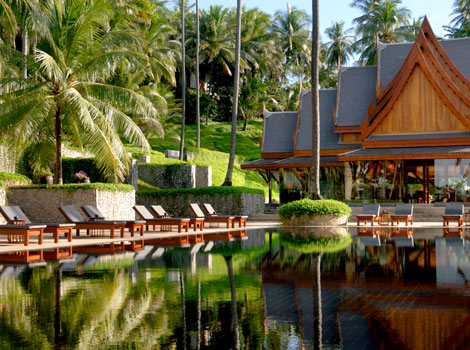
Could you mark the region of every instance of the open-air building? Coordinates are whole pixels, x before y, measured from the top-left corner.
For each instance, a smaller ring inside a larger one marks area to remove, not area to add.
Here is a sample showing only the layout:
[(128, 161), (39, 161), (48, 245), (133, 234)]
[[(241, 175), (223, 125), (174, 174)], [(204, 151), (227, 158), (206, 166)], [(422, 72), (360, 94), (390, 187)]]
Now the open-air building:
[[(326, 198), (371, 200), (376, 199), (423, 203), (454, 201), (470, 201), (470, 38), (446, 40), (437, 40), (426, 17), (415, 43), (378, 44), (378, 66), (358, 67), (342, 67), (339, 73), (337, 89), (320, 89), (320, 128), (322, 192)], [(311, 125), (312, 115), (310, 91), (301, 90), (298, 112), (264, 112), (264, 129), (261, 144), (261, 159), (242, 164), (242, 168), (260, 171), (269, 184), (273, 178), (281, 185), (285, 173), (293, 173), (302, 191), (306, 189), (308, 169), (311, 165)]]

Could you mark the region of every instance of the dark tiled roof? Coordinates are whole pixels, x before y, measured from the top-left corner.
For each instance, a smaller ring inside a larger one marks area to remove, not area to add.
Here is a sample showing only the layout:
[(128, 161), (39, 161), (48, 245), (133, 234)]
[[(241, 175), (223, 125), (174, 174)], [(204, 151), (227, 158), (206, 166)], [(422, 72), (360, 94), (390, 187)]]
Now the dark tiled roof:
[(344, 153), (339, 155), (339, 157), (345, 156), (349, 157), (364, 156), (383, 156), (406, 155), (435, 154), (442, 154), (455, 153), (456, 158), (458, 158), (460, 153), (470, 153), (470, 146), (442, 146), (438, 147), (420, 147), (398, 148), (378, 148), (362, 149), (354, 151)]
[[(386, 44), (380, 43), (379, 48), (379, 65), (380, 69), (379, 76), (383, 84), (383, 88), (386, 88), (393, 79), (400, 69), (412, 47), (413, 43)], [(468, 78), (470, 78), (470, 38), (464, 38), (460, 39), (444, 40), (439, 41), (450, 58), (459, 70)]]
[(437, 133), (415, 134), (417, 133), (409, 134), (398, 134), (376, 135), (371, 135), (365, 140), (370, 141), (395, 140), (405, 140), (428, 139), (433, 139), (456, 138), (470, 138), (470, 132), (448, 132), (446, 133)]
[[(261, 159), (252, 161), (242, 164), (242, 168), (248, 167), (249, 168), (255, 168), (259, 166), (261, 168), (266, 168), (266, 167), (274, 169), (284, 167), (284, 165), (295, 165), (299, 167), (309, 167), (311, 163), (312, 159), (311, 157), (290, 157), (283, 159)], [(320, 158), (320, 164), (335, 163), (339, 163), (338, 157), (334, 156), (325, 156)]]
[(295, 130), (297, 119), (297, 112), (265, 112), (265, 121), (263, 134), (262, 153), (293, 152), (293, 137)]
[(367, 113), (367, 109), (372, 99), (375, 100), (376, 82), (376, 76), (377, 68), (375, 67), (346, 67), (341, 69), (339, 77), (338, 100), (339, 104), (337, 108), (336, 121), (336, 126), (360, 126), (364, 120)]
[(244, 167), (250, 167), (265, 166), (273, 164), (282, 159), (258, 159), (256, 160), (250, 161), (242, 164), (241, 166)]
[[(320, 149), (334, 149), (343, 148), (338, 145), (340, 139), (340, 135), (334, 133), (333, 116), (333, 109), (336, 102), (336, 89), (321, 89), (319, 94), (320, 110)], [(311, 150), (312, 146), (312, 111), (311, 90), (304, 90), (301, 95), (300, 108), (300, 121), (296, 138), (295, 150)]]

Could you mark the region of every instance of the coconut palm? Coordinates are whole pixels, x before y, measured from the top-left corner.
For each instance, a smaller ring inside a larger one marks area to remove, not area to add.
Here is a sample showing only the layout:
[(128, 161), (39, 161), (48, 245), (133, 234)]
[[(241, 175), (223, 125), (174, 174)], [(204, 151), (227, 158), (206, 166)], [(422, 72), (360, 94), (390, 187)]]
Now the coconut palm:
[(422, 25), (423, 19), (424, 21), (424, 16), (421, 16), (417, 18), (413, 18), (413, 20), (407, 25), (405, 25), (398, 29), (398, 31), (405, 41), (411, 42), (415, 41), (418, 35)]
[(340, 64), (346, 64), (351, 57), (353, 53), (353, 48), (352, 46), (355, 40), (355, 36), (349, 35), (352, 31), (352, 29), (344, 29), (345, 23), (343, 20), (338, 22), (333, 22), (332, 25), (325, 30), (325, 34), (329, 40), (326, 44), (326, 63), (330, 66), (337, 66), (339, 71)]
[(227, 75), (232, 75), (231, 64), (234, 60), (233, 32), (227, 30), (227, 26), (229, 11), (221, 6), (212, 6), (211, 4), (209, 11), (201, 11), (200, 26), (201, 40), (200, 47), (201, 63), (210, 66), (211, 76), (211, 86), (214, 80), (216, 69)]
[(358, 38), (354, 45), (357, 52), (360, 53), (359, 63), (363, 65), (375, 65), (377, 62), (377, 47), (376, 40), (385, 43), (400, 42), (404, 40), (403, 34), (399, 31), (400, 27), (408, 25), (408, 21), (410, 16), (410, 11), (404, 7), (400, 7), (402, 0), (354, 0), (350, 6), (360, 10), (364, 13), (352, 21), (356, 26), (356, 37)]
[(196, 63), (195, 61), (196, 67), (196, 114), (197, 132), (197, 136), (196, 147), (200, 149), (200, 93), (199, 62), (200, 38), (199, 12), (199, 7), (198, 0), (196, 0), (196, 44)]
[(294, 76), (300, 79), (304, 77), (304, 67), (309, 67), (311, 55), (309, 41), (310, 34), (309, 31), (310, 19), (306, 12), (295, 7), (291, 7), (288, 3), (286, 11), (276, 11), (273, 23), (273, 32), (277, 34), (280, 45), (281, 48), (286, 57), (286, 65)]
[(0, 130), (9, 137), (9, 144), (20, 153), (31, 147), (36, 151), (33, 160), (33, 169), (38, 170), (50, 161), (55, 148), (56, 183), (62, 183), (62, 138), (66, 139), (79, 148), (89, 144), (91, 151), (95, 153), (98, 166), (102, 171), (115, 174), (119, 179), (123, 179), (128, 167), (128, 157), (120, 136), (148, 151), (150, 148), (144, 134), (130, 117), (155, 118), (157, 114), (155, 107), (145, 98), (131, 90), (106, 83), (107, 78), (111, 77), (118, 63), (139, 64), (134, 55), (116, 45), (102, 45), (114, 33), (102, 31), (113, 15), (110, 5), (102, 0), (91, 2), (84, 0), (50, 0), (42, 2), (44, 24), (42, 36), (46, 39), (39, 44), (36, 54), (38, 79), (0, 79), (0, 91), (5, 101), (0, 107)]
[(312, 24), (312, 38), (311, 79), (312, 113), (312, 164), (309, 176), (309, 197), (312, 199), (322, 199), (320, 188), (320, 132), (319, 99), (319, 77), (320, 55), (319, 21), (319, 0), (312, 0), (312, 14), (313, 19)]
[(235, 64), (234, 81), (233, 94), (232, 117), (231, 139), (230, 148), (228, 167), (226, 177), (222, 186), (232, 186), (232, 177), (234, 164), (235, 160), (236, 142), (236, 133), (238, 114), (239, 85), (240, 67), (241, 38), (241, 0), (237, 0), (236, 28), (235, 55)]
[(278, 49), (277, 40), (277, 35), (270, 30), (272, 24), (270, 20), (269, 15), (256, 9), (246, 10), (243, 7), (242, 14), (241, 51), (241, 59), (243, 64), (242, 68), (246, 71), (250, 71), (252, 76), (260, 73), (267, 77), (279, 77), (282, 72), (285, 59), (283, 52)]
[(453, 6), (453, 10), (451, 15), (455, 16), (452, 20), (449, 26), (445, 26), (445, 30), (449, 32), (447, 36), (453, 38), (466, 37), (470, 36), (470, 0), (455, 0)]

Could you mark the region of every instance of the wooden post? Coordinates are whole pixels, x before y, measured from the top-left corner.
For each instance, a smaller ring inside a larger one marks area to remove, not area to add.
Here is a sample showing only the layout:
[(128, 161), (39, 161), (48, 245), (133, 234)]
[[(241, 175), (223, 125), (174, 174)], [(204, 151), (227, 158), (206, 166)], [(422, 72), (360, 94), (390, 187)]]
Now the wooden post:
[(272, 204), (272, 173), (269, 169), (268, 174), (268, 181), (269, 197), (269, 204)]

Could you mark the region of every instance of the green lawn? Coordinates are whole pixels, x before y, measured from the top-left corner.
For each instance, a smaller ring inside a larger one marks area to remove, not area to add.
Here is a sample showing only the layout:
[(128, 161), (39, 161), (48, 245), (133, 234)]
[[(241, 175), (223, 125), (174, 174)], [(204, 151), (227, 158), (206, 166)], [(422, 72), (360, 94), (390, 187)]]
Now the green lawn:
[[(166, 133), (164, 139), (154, 137), (149, 139), (152, 148), (151, 157), (151, 163), (164, 165), (167, 164), (183, 164), (208, 165), (212, 166), (213, 186), (220, 186), (224, 181), (228, 165), (231, 131), (231, 123), (224, 123), (210, 122), (209, 125), (201, 124), (201, 149), (196, 149), (196, 125), (186, 125), (185, 148), (188, 152), (193, 152), (195, 156), (193, 161), (187, 162), (182, 162), (178, 160), (165, 158), (164, 153), (166, 149), (179, 150), (180, 124), (166, 125)], [(239, 121), (237, 129), (236, 159), (232, 181), (234, 186), (243, 186), (264, 189), (267, 194), (267, 187), (260, 175), (254, 171), (245, 171), (240, 168), (240, 164), (244, 162), (260, 158), (260, 154), (259, 139), (262, 134), (263, 120), (249, 122), (248, 131), (241, 131), (243, 123)], [(132, 147), (127, 148), (135, 156), (141, 155), (140, 149)], [(149, 185), (142, 182), (139, 185), (139, 189), (147, 189)]]

